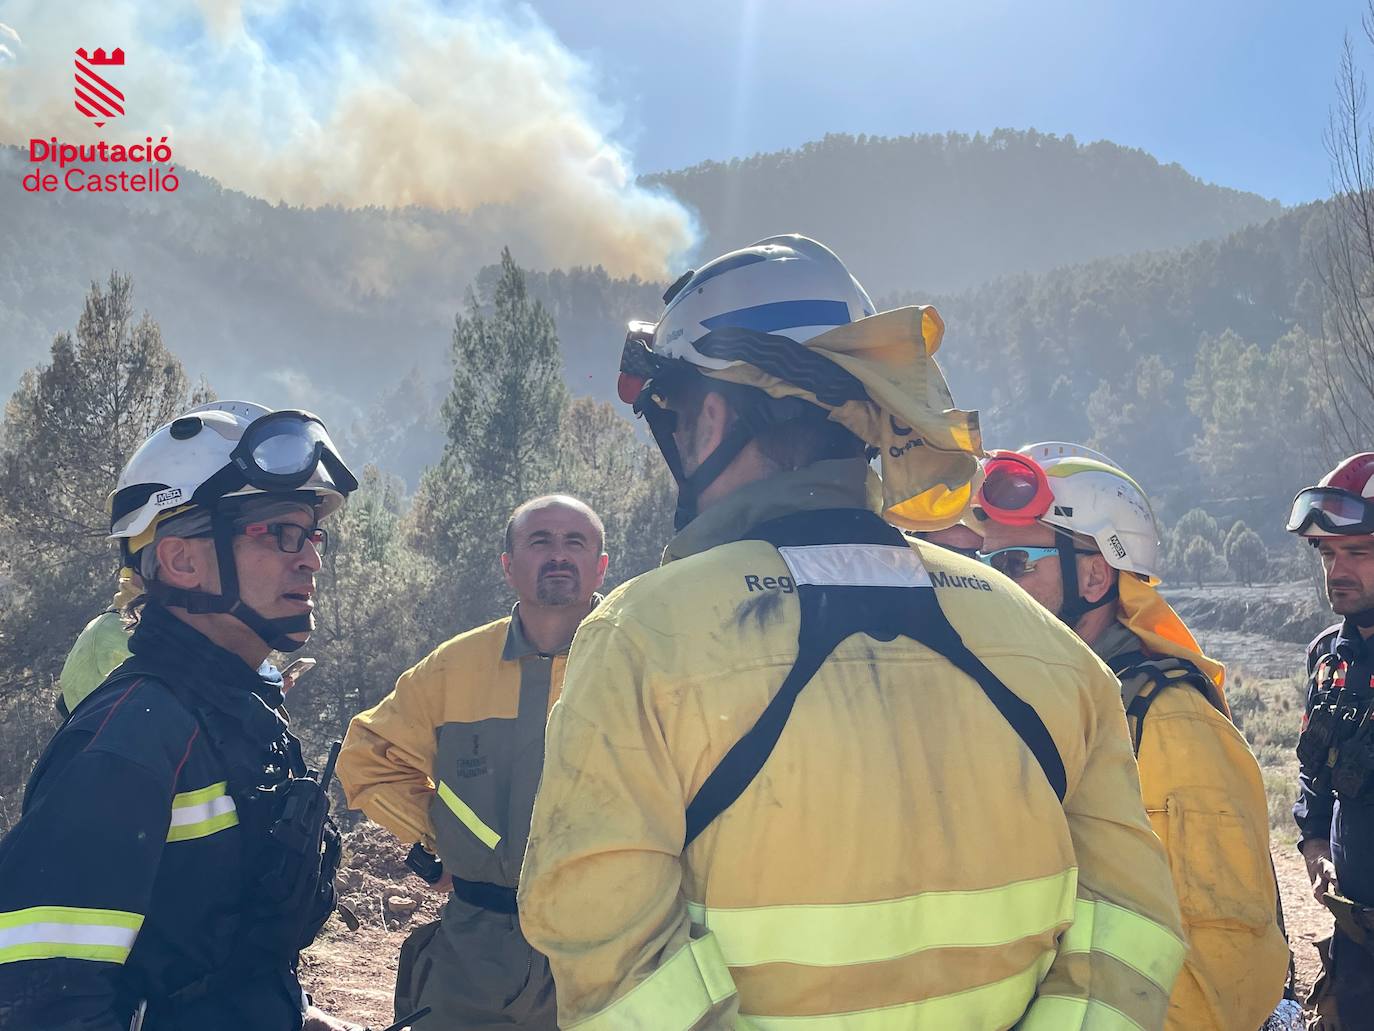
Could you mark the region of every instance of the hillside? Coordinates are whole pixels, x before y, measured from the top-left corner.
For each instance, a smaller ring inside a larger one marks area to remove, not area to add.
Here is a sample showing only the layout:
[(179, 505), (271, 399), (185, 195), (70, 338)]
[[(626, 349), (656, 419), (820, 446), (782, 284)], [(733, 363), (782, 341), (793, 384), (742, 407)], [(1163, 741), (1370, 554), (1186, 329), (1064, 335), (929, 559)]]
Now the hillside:
[[(558, 318), (573, 392), (608, 396), (624, 319), (654, 314), (662, 288), (635, 280), (613, 281), (600, 270), (547, 271), (544, 244), (521, 233), (498, 205), (463, 213), (408, 209), (300, 208), (267, 204), (182, 168), (176, 194), (26, 195), (18, 184), (28, 166), (24, 150), (0, 146), (0, 393), (9, 394), (22, 372), (45, 358), (53, 333), (70, 328), (87, 285), (117, 268), (134, 276), (137, 302), (161, 324), (166, 340), (193, 374), (206, 376), (220, 393), (259, 396), (275, 405), (304, 404), (345, 426), (416, 368), (423, 379), (442, 380), (452, 318), (474, 280), (509, 244), (517, 261), (536, 272)], [(810, 231), (842, 253), (875, 294), (962, 289), (995, 276), (1194, 242), (1274, 215), (1278, 206), (1259, 197), (1207, 185), (1138, 151), (1029, 133), (1000, 132), (990, 137), (828, 138), (798, 150), (664, 174), (650, 180), (698, 209), (703, 236), (697, 252), (705, 257), (775, 231)]]
[(702, 254), (713, 254), (770, 234), (797, 231), (818, 237), (846, 258), (854, 272), (874, 293), (914, 288), (928, 292), (960, 290), (1009, 273), (1038, 272), (1099, 257), (1176, 248), (1229, 233), (1280, 213), (1279, 204), (1254, 195), (1201, 182), (1177, 165), (1162, 165), (1143, 151), (1104, 141), (1079, 145), (1073, 137), (1000, 129), (988, 135), (938, 134), (891, 138), (835, 134), (803, 147), (642, 177), (641, 182), (665, 188), (696, 211), (704, 231)]

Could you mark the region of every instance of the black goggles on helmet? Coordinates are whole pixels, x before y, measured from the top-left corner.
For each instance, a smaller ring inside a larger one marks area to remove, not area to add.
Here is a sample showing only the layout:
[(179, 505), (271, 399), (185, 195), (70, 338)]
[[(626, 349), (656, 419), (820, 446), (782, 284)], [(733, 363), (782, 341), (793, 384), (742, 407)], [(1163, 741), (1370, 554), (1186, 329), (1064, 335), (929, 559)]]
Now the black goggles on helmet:
[(1315, 525), (1331, 535), (1359, 535), (1374, 534), (1374, 504), (1369, 500), (1337, 488), (1325, 487), (1311, 487), (1300, 492), (1295, 498), (1286, 526), (1286, 531), (1301, 534)]
[[(229, 494), (249, 486), (268, 492), (294, 491), (303, 487), (322, 465), (337, 492), (346, 495), (357, 489), (358, 481), (341, 459), (322, 421), (312, 413), (298, 410), (280, 410), (261, 416), (249, 425), (230, 455), (230, 462), (206, 480), (196, 491), (191, 500), (195, 504), (208, 505)], [(174, 437), (178, 431), (175, 422), (172, 428)], [(194, 420), (194, 415), (178, 422)], [(188, 430), (199, 432), (197, 426)]]
[(636, 413), (640, 410), (644, 390), (661, 370), (664, 361), (652, 351), (655, 324), (646, 322), (630, 321), (621, 356), (617, 386), (617, 394), (624, 403), (635, 406)]

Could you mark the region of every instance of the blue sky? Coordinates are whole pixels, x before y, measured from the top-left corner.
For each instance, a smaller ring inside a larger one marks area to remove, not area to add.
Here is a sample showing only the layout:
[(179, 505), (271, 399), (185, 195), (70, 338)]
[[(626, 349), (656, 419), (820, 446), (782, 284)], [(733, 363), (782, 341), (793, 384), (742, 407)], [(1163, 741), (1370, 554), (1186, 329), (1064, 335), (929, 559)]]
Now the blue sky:
[(1363, 0), (1296, 2), (1217, 0), (971, 2), (938, 5), (890, 0), (717, 0), (645, 4), (640, 0), (535, 0), (533, 6), (566, 45), (596, 68), (601, 100), (618, 107), (625, 123), (613, 134), (632, 151), (638, 170), (652, 171), (801, 144), (831, 131), (883, 134), (1024, 127), (1137, 146), (1206, 180), (1297, 203), (1328, 194), (1328, 167), (1322, 136), (1332, 101), (1343, 33), (1351, 31), (1363, 66), (1374, 70), (1374, 51), (1359, 33)]

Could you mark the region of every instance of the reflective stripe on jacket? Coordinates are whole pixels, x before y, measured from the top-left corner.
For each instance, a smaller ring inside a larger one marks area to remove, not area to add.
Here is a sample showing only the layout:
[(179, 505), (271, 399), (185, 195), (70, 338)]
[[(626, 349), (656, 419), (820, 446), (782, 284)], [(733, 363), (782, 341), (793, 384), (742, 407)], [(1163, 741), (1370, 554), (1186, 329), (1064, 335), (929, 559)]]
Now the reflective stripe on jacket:
[[(744, 793), (683, 852), (686, 805), (734, 742), (753, 725), (796, 658), (799, 611), (793, 574), (772, 545), (736, 539), (763, 520), (808, 509), (878, 507), (861, 462), (825, 462), (745, 488), (701, 515), (668, 549), (678, 560), (621, 587), (583, 624), (571, 653), (565, 693), (550, 717), (545, 764), (520, 891), (522, 927), (555, 970), (562, 1026), (584, 1028), (909, 1029), (1059, 1029), (1094, 1026), (1159, 1028), (1183, 951), (1167, 865), (1142, 809), (1116, 682), (1091, 652), (1009, 581), (976, 563), (934, 548), (916, 547), (941, 606), (968, 646), (1044, 721), (1065, 764), (1069, 789), (1062, 808), (1030, 750), (977, 686), (943, 659), (906, 637), (884, 642), (861, 634), (843, 640), (802, 692), (770, 758)], [(835, 575), (852, 577), (862, 564), (838, 553)]]
[(464, 879), (512, 887), (516, 886), (542, 761), (544, 730), (549, 709), (562, 688), (565, 655), (540, 656), (522, 633), (518, 621), (509, 616), (450, 639), (398, 679), (395, 689), (377, 705), (352, 719), (336, 769), (349, 803), (407, 842), (420, 841), (437, 853), (448, 872)]
[[(1190, 951), (1169, 1001), (1168, 1031), (1252, 1031), (1263, 1023), (1281, 997), (1289, 966), (1289, 950), (1277, 920), (1277, 891), (1269, 850), (1268, 808), (1260, 769), (1242, 734), (1217, 707), (1217, 701), (1184, 679), (1159, 688), (1140, 724), (1139, 770), (1144, 802), (1151, 824), (1167, 851)], [(1105, 660), (1142, 649), (1141, 640), (1119, 623), (1096, 645)], [(1153, 687), (1147, 673), (1125, 674), (1121, 691), (1126, 701)], [(1183, 668), (1178, 657), (1162, 657), (1149, 663), (1167, 674)]]
[[(245, 944), (243, 928), (258, 905), (256, 878), (279, 854), (269, 836), (271, 793), (252, 791), (273, 763), (276, 787), (299, 748), (274, 708), (282, 704), (280, 690), (157, 604), (149, 604), (131, 641), (138, 664), (158, 670), (157, 676), (120, 676), (90, 694), (51, 740), (26, 789), (22, 817), (0, 843), (0, 1028), (127, 1031), (137, 1001), (150, 999), (144, 1031), (243, 1031), (300, 1031), (304, 998), (295, 973), (299, 941), (282, 948), (260, 936)], [(206, 989), (175, 1005), (168, 997), (200, 981)]]

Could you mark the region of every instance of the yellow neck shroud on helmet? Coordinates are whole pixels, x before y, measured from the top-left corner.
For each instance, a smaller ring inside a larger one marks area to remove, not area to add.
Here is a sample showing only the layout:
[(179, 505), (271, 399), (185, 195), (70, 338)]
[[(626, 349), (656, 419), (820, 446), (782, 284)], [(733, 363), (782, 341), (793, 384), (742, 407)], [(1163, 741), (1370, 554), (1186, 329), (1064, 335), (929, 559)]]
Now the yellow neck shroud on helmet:
[(945, 326), (934, 306), (912, 306), (892, 310), (834, 328), (801, 345), (833, 362), (862, 382), (869, 399), (832, 406), (819, 401), (812, 393), (741, 362), (722, 369), (700, 369), (707, 376), (755, 387), (776, 398), (799, 397), (827, 410), (832, 418), (866, 442), (880, 448), (885, 517), (895, 525), (917, 531), (940, 529), (957, 522), (971, 500), (979, 458), (983, 453), (977, 412), (955, 409), (948, 386), (933, 356), (940, 346)]
[(1156, 589), (1130, 573), (1121, 573), (1119, 580), (1119, 621), (1135, 634), (1150, 651), (1190, 661), (1209, 678), (1215, 688), (1212, 698), (1213, 704), (1229, 717), (1229, 710), (1224, 693), (1225, 666), (1202, 653), (1201, 647), (1178, 615)]

